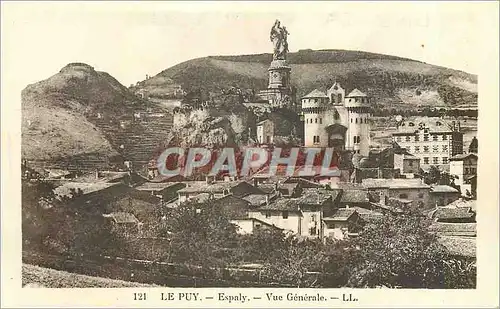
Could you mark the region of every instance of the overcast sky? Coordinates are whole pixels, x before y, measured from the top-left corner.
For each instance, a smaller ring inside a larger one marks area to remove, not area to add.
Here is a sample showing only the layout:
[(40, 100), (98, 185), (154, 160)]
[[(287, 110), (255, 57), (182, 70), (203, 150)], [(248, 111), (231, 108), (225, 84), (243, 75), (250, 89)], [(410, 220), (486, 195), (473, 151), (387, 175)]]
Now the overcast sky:
[(359, 50), (400, 56), (478, 74), (480, 67), (487, 57), (484, 53), (482, 31), (493, 25), (497, 14), (486, 14), (498, 10), (495, 2), (473, 4), (448, 2), (442, 3), (425, 2), (421, 3), (368, 2), (270, 3), (147, 3), (114, 3), (92, 2), (68, 3), (26, 3), (2, 2), (2, 64), (7, 71), (17, 71), (15, 85), (22, 88), (28, 84), (44, 79), (56, 73), (66, 64), (72, 62), (84, 62), (111, 74), (126, 86), (144, 78), (146, 74), (154, 75), (171, 66), (190, 59), (211, 55), (233, 55), (271, 52), (272, 47), (269, 38), (269, 31), (275, 19), (280, 19), (289, 31), (289, 47), (292, 52), (301, 49), (338, 49)]

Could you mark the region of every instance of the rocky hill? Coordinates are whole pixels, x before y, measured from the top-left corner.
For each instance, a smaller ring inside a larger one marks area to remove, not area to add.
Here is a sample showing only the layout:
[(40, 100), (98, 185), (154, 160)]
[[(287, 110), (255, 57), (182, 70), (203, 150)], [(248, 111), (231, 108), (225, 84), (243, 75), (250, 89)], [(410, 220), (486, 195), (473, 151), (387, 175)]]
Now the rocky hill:
[[(335, 50), (304, 50), (294, 53), (290, 53), (288, 59), (292, 69), (292, 81), (300, 97), (315, 88), (326, 90), (336, 79), (349, 91), (356, 87), (373, 96), (380, 108), (398, 106), (411, 109), (420, 106), (452, 106), (462, 104), (477, 104), (477, 76), (459, 71), (404, 58), (357, 51)], [(175, 83), (181, 85), (187, 91), (202, 89), (209, 91), (235, 86), (246, 89), (264, 89), (267, 84), (267, 70), (272, 59), (272, 54), (259, 54), (255, 55), (229, 56), (212, 56), (190, 60), (174, 66), (165, 70), (141, 84), (146, 85), (149, 95), (161, 94)]]
[[(47, 79), (28, 86), (22, 91), (22, 157), (29, 160), (48, 161), (77, 156), (82, 157), (88, 156), (95, 160), (105, 160), (119, 155), (116, 142), (106, 129), (102, 127), (101, 122), (112, 123), (117, 127), (120, 119), (131, 117), (133, 112), (144, 107), (145, 102), (141, 101), (108, 73), (96, 71), (89, 65), (81, 63), (73, 63), (67, 65), (56, 74)], [(103, 120), (99, 123), (96, 119)]]

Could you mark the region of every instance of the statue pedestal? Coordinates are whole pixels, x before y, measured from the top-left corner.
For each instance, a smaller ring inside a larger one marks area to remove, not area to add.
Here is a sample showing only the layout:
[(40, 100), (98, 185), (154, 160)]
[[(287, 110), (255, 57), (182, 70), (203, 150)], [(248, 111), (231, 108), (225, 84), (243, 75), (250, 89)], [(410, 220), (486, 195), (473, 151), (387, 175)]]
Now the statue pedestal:
[(277, 89), (284, 88), (289, 89), (291, 84), (290, 83), (290, 79), (291, 67), (287, 64), (286, 60), (273, 60), (268, 70), (269, 74), (269, 80), (268, 89)]

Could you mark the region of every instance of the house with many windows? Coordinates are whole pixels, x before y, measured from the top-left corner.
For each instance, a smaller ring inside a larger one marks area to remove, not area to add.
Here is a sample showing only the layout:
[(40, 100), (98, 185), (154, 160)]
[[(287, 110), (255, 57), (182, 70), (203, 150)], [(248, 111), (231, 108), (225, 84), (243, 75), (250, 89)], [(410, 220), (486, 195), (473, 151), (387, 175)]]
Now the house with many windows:
[(460, 123), (454, 121), (450, 122), (446, 120), (436, 117), (418, 117), (400, 123), (398, 126), (398, 132), (392, 133), (393, 142), (397, 143), (400, 147), (405, 149), (410, 153), (419, 158), (421, 167), (425, 168), (433, 165), (440, 166), (447, 171), (450, 158), (458, 154), (463, 154), (463, 132), (460, 131)]

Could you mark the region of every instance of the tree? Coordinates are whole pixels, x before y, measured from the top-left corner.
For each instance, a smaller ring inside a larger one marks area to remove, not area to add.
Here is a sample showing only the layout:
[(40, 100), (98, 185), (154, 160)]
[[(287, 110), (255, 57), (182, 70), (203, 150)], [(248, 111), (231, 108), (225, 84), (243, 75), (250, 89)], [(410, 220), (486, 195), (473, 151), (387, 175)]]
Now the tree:
[(278, 282), (291, 284), (298, 287), (314, 287), (319, 285), (319, 276), (309, 276), (307, 272), (315, 271), (322, 274), (324, 264), (327, 258), (323, 250), (323, 245), (319, 239), (309, 240), (308, 239), (302, 240), (293, 235), (286, 237), (283, 245), (278, 249), (274, 258), (267, 263), (264, 269), (265, 275)]
[(170, 212), (167, 216), (165, 227), (160, 232), (159, 236), (168, 237), (170, 240), (170, 249), (164, 258), (168, 261), (182, 262), (209, 267), (222, 267), (229, 264), (234, 261), (234, 255), (232, 251), (236, 248), (236, 226), (230, 223), (229, 220), (221, 210), (207, 202), (202, 204), (188, 203), (181, 205)]
[(398, 216), (387, 215), (377, 224), (367, 225), (359, 237), (350, 240), (347, 252), (350, 263), (350, 270), (347, 285), (353, 287), (380, 287), (427, 288), (453, 288), (458, 281), (456, 276), (461, 276), (452, 270), (445, 262), (453, 259), (438, 241), (436, 235), (429, 233), (428, 228), (430, 221), (425, 217), (412, 213), (406, 213)]

